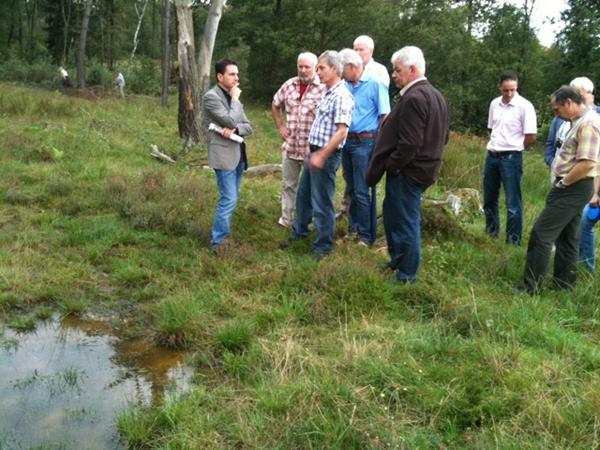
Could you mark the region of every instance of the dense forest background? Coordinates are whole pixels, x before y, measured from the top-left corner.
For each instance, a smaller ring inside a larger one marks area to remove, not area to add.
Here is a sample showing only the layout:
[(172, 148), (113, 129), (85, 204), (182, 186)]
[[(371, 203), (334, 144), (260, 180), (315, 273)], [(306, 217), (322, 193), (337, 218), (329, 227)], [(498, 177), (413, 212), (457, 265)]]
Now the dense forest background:
[[(600, 84), (600, 3), (596, 0), (568, 0), (568, 7), (562, 14), (565, 25), (550, 48), (543, 47), (538, 40), (530, 20), (533, 8), (544, 8), (541, 0), (525, 0), (521, 6), (503, 5), (487, 0), (227, 0), (219, 27), (213, 59), (229, 56), (239, 63), (245, 98), (267, 104), (280, 84), (295, 73), (295, 59), (298, 52), (309, 50), (317, 54), (326, 49), (339, 49), (350, 46), (358, 34), (369, 34), (376, 41), (375, 58), (390, 67), (389, 58), (394, 51), (405, 45), (418, 45), (426, 54), (428, 78), (445, 93), (451, 103), (453, 128), (460, 131), (480, 132), (485, 130), (489, 100), (496, 95), (497, 76), (502, 70), (511, 69), (520, 74), (520, 92), (536, 104), (540, 124), (547, 124), (552, 116), (548, 106), (548, 94), (575, 76), (587, 76)], [(170, 46), (171, 88), (177, 90), (176, 44), (177, 25), (172, 3), (167, 0), (3, 0), (0, 4), (0, 79), (58, 87), (58, 66), (63, 65), (76, 81), (76, 59), (86, 4), (91, 6), (85, 51), (85, 85), (110, 87), (117, 71), (124, 72), (128, 92), (157, 95), (161, 93), (161, 60), (165, 47), (164, 30), (168, 31)], [(195, 33), (199, 43), (207, 16), (209, 0), (197, 0), (194, 12)], [(168, 7), (171, 19), (166, 21)]]

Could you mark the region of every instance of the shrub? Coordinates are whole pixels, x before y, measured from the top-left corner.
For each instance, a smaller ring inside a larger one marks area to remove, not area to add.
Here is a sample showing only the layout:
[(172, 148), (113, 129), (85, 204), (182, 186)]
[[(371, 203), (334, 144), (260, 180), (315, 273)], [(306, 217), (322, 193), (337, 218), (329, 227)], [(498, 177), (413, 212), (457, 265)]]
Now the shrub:
[(187, 294), (182, 294), (166, 298), (154, 307), (155, 334), (155, 339), (159, 344), (169, 348), (185, 348), (189, 346), (197, 332), (194, 328), (195, 323), (199, 317), (202, 310), (199, 305), (191, 295)]
[(225, 325), (220, 328), (217, 333), (217, 339), (223, 348), (231, 352), (240, 352), (246, 349), (250, 345), (252, 334), (252, 328), (246, 321), (241, 321), (237, 322), (233, 322)]

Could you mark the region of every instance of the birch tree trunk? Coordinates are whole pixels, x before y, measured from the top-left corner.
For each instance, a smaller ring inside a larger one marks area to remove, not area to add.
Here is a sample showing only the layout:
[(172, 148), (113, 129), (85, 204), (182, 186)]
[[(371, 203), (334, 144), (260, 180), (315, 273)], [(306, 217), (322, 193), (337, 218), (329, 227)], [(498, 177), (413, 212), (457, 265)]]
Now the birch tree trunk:
[(163, 0), (162, 31), (162, 90), (161, 103), (164, 108), (168, 107), (168, 91), (170, 76), (170, 44), (169, 40), (170, 20), (170, 16), (171, 4), (169, 0)]
[(61, 14), (63, 21), (64, 26), (63, 29), (63, 46), (61, 59), (61, 63), (63, 66), (67, 66), (68, 43), (69, 28), (71, 15), (71, 1), (66, 1), (68, 9), (65, 12), (65, 1), (61, 0), (60, 4), (61, 8)]
[(204, 28), (202, 39), (199, 46), (198, 59), (198, 65), (200, 80), (200, 86), (203, 93), (207, 91), (210, 85), (210, 73), (213, 50), (225, 0), (212, 0)]
[(194, 2), (190, 0), (174, 0), (176, 9), (178, 38), (177, 46), (179, 69), (179, 97), (178, 124), (180, 140), (186, 148), (205, 141), (205, 135), (202, 130), (201, 103), (202, 99), (198, 74), (194, 53), (194, 36), (192, 10)]
[(130, 59), (133, 59), (138, 45), (138, 39), (139, 33), (144, 16), (146, 8), (148, 4), (148, 0), (145, 0), (141, 12), (138, 11), (138, 3), (136, 2), (134, 6), (138, 20), (137, 26), (134, 34), (133, 41), (133, 48), (131, 54)]
[(93, 3), (93, 0), (86, 0), (84, 12), (83, 16), (77, 56), (77, 83), (79, 88), (85, 88), (85, 51), (87, 36), (90, 15)]

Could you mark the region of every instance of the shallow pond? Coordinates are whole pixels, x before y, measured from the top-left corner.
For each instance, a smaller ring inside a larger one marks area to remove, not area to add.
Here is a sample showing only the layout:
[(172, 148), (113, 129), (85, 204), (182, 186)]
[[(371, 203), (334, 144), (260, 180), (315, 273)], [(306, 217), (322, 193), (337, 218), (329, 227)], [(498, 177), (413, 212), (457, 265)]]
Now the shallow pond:
[(161, 398), (186, 389), (193, 371), (183, 364), (184, 353), (160, 349), (143, 339), (131, 340), (120, 338), (107, 321), (102, 320), (62, 319), (56, 318), (39, 324), (33, 332), (17, 333), (11, 330), (0, 331), (0, 449), (40, 448), (65, 449), (123, 449), (115, 424), (115, 417), (128, 406), (134, 404), (148, 404)]

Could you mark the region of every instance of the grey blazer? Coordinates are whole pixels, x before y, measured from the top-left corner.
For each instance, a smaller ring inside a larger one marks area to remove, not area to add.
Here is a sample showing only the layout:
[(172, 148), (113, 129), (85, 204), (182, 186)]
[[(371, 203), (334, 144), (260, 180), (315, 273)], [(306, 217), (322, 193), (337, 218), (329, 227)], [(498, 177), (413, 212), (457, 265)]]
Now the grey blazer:
[[(247, 136), (252, 134), (252, 127), (244, 112), (243, 105), (240, 101), (232, 100), (229, 106), (226, 96), (219, 86), (216, 85), (207, 91), (203, 98), (203, 127), (208, 130), (209, 123), (213, 123), (225, 128), (237, 129), (239, 136)], [(207, 142), (208, 140), (208, 162), (211, 168), (222, 170), (234, 170), (237, 166), (241, 157), (240, 144), (228, 139), (226, 139), (216, 132), (208, 131)]]

